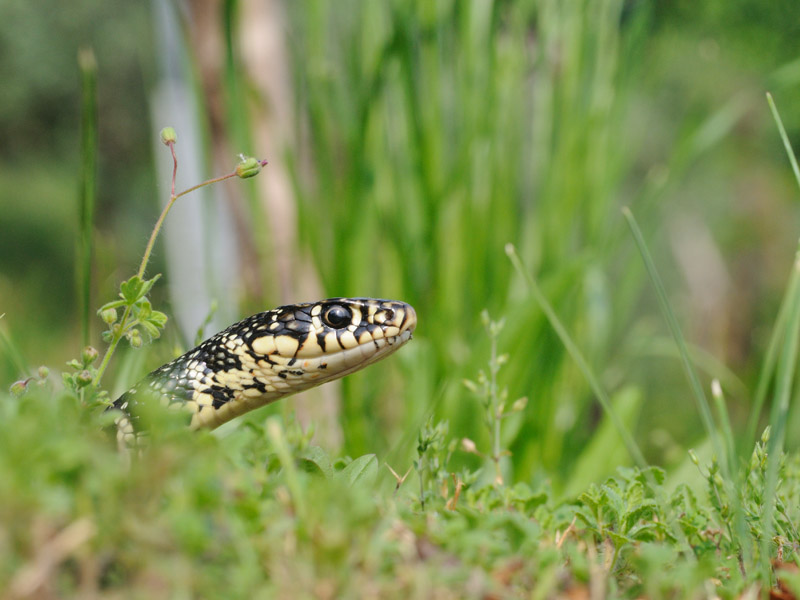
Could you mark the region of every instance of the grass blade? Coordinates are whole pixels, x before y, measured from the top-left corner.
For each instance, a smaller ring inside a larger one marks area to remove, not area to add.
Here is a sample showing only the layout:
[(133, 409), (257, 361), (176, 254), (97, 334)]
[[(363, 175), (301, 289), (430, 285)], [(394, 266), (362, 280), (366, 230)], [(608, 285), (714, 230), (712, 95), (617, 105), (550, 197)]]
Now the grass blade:
[(91, 278), (93, 243), (93, 228), (96, 200), (97, 111), (96, 100), (96, 87), (97, 65), (93, 50), (83, 49), (79, 52), (78, 59), (82, 84), (82, 115), (80, 195), (79, 200), (80, 210), (79, 241), (78, 286), (82, 346), (87, 346), (90, 340)]
[[(796, 287), (789, 303), (790, 315), (788, 333), (785, 337), (777, 369), (777, 377), (775, 397), (770, 416), (770, 436), (767, 448), (768, 454), (764, 495), (765, 503), (762, 515), (763, 533), (761, 537), (761, 550), (760, 554), (762, 573), (765, 582), (769, 580), (770, 560), (769, 548), (772, 542), (773, 522), (780, 461), (782, 456), (786, 426), (800, 340), (800, 294)], [(794, 265), (794, 274), (800, 273), (800, 252), (798, 252)]]
[(704, 427), (711, 440), (714, 451), (721, 461), (727, 479), (730, 474), (730, 457), (724, 452), (719, 440), (709, 404), (698, 375), (690, 359), (688, 349), (677, 320), (669, 302), (664, 286), (648, 250), (642, 234), (630, 209), (623, 207), (622, 212), (631, 230), (641, 255), (647, 271), (655, 288), (660, 307), (679, 350), (681, 361), (697, 404)]
[[(756, 440), (756, 431), (760, 415), (777, 361), (778, 347), (785, 331), (792, 331), (786, 327), (789, 313), (800, 283), (800, 274), (797, 269), (793, 267), (789, 280), (788, 286), (780, 307), (774, 328), (771, 335), (766, 355), (759, 378), (749, 420), (747, 426), (744, 449), (752, 448)], [(767, 93), (766, 98), (785, 148), (796, 179), (800, 186), (800, 169), (783, 124), (771, 94)]]
[[(755, 428), (765, 397), (774, 362), (774, 351), (783, 332), (788, 332), (783, 338), (781, 354), (777, 365), (775, 399), (770, 412), (770, 433), (764, 496), (766, 500), (761, 519), (764, 529), (761, 539), (760, 558), (763, 581), (769, 581), (771, 569), (770, 558), (770, 545), (772, 541), (773, 525), (780, 462), (783, 451), (785, 432), (800, 340), (800, 250), (796, 255), (788, 287), (771, 340), (765, 365), (760, 378), (755, 401), (748, 428), (749, 436), (755, 436)], [(787, 153), (796, 180), (800, 186), (800, 168), (771, 94), (766, 93), (767, 101)]]
[(787, 134), (771, 94), (767, 93), (766, 95), (769, 106), (777, 126), (792, 167), (793, 172), (800, 187), (800, 170), (794, 153)]
[(786, 292), (780, 306), (777, 318), (771, 334), (767, 350), (757, 384), (743, 445), (741, 449), (744, 456), (751, 451), (756, 441), (758, 422), (777, 363), (779, 346), (787, 329), (790, 307), (800, 285), (800, 273), (797, 269), (792, 268)]
[(645, 469), (647, 464), (637, 444), (614, 409), (607, 393), (600, 384), (594, 372), (545, 297), (535, 280), (525, 268), (515, 249), (514, 244), (506, 244), (505, 250), (514, 267), (523, 277), (531, 294), (539, 305), (561, 341), (576, 364), (583, 374), (623, 441), (631, 457), (640, 468)]
[(719, 416), (729, 442), (723, 447), (716, 429), (710, 407), (698, 375), (690, 358), (686, 342), (682, 334), (676, 317), (668, 299), (664, 285), (657, 271), (640, 229), (630, 209), (624, 206), (622, 212), (631, 230), (650, 278), (653, 283), (662, 312), (678, 347), (682, 364), (691, 387), (705, 428), (711, 441), (713, 452), (718, 457), (723, 477), (723, 483), (731, 503), (731, 511), (733, 518), (730, 524), (731, 535), (736, 537), (745, 561), (749, 564), (752, 558), (750, 539), (752, 539), (746, 524), (738, 490), (734, 483), (733, 470), (735, 459), (730, 422), (720, 394), (717, 399)]
[(5, 355), (9, 368), (18, 376), (23, 376), (28, 373), (28, 367), (20, 349), (14, 342), (3, 322), (5, 316), (5, 312), (0, 315), (0, 349)]

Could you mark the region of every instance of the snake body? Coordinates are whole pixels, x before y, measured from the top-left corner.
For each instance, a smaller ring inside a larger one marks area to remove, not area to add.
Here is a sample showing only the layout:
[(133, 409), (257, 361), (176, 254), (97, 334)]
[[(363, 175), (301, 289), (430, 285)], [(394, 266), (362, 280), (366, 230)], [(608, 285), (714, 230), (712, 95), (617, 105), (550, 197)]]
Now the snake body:
[(416, 312), (405, 302), (367, 298), (333, 298), (317, 302), (288, 305), (253, 315), (232, 325), (174, 360), (156, 369), (113, 403), (113, 407), (123, 414), (117, 419), (118, 437), (128, 443), (137, 439), (136, 406), (145, 396), (153, 396), (168, 406), (187, 410), (191, 415), (191, 428), (214, 428), (238, 416), (284, 397), (350, 374), (391, 354), (410, 339), (416, 325)]

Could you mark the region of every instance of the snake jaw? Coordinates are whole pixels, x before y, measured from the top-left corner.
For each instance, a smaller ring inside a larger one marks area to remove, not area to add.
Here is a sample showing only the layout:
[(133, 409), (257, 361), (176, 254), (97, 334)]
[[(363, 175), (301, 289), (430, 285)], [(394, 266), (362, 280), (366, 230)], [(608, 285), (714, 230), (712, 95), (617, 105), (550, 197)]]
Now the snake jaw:
[(192, 413), (191, 428), (214, 428), (240, 415), (284, 397), (350, 374), (391, 354), (410, 340), (418, 322), (414, 308), (404, 302), (366, 298), (333, 298), (319, 302), (284, 306), (248, 317), (205, 341), (182, 356), (154, 371), (135, 387), (115, 402), (114, 406), (126, 413), (124, 420), (130, 425), (129, 413), (138, 390), (143, 388), (166, 404), (183, 406)]

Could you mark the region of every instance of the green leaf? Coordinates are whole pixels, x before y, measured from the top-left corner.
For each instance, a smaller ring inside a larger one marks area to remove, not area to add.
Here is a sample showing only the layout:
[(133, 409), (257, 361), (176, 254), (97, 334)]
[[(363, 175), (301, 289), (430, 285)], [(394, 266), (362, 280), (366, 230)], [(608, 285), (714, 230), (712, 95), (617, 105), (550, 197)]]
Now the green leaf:
[(141, 296), (140, 292), (143, 287), (143, 283), (140, 277), (134, 276), (127, 281), (123, 281), (120, 285), (120, 296), (124, 299), (127, 304), (134, 304)]
[(120, 296), (124, 299), (126, 304), (132, 305), (142, 298), (148, 293), (155, 283), (160, 278), (160, 274), (148, 280), (143, 280), (138, 276), (134, 276), (120, 284)]
[(606, 530), (606, 534), (612, 541), (617, 548), (621, 547), (627, 544), (634, 544), (635, 540), (630, 537), (614, 531), (612, 530)]
[(167, 322), (168, 318), (166, 314), (160, 311), (153, 310), (148, 319), (149, 322), (152, 323), (158, 327), (163, 329)]
[(374, 477), (377, 472), (378, 465), (376, 456), (373, 454), (368, 454), (355, 459), (336, 475), (338, 478), (349, 485), (353, 485), (358, 481), (362, 479)]
[(299, 458), (319, 470), (326, 479), (331, 479), (336, 474), (333, 467), (329, 454), (322, 448), (318, 446), (311, 446), (305, 450)]
[(108, 309), (115, 309), (126, 305), (126, 302), (123, 300), (116, 300), (107, 303), (103, 305), (98, 309), (97, 314), (101, 316), (102, 312)]
[(613, 480), (609, 480), (609, 482), (601, 486), (602, 491), (605, 498), (608, 502), (605, 504), (604, 509), (613, 511), (614, 518), (619, 518), (625, 511), (625, 504), (622, 498), (609, 484), (613, 483)]
[(642, 470), (637, 473), (636, 479), (646, 486), (650, 485), (649, 479), (651, 478), (659, 485), (663, 485), (666, 477), (666, 472), (662, 468), (655, 466), (651, 466), (646, 469)]
[(135, 317), (141, 320), (147, 320), (152, 312), (152, 305), (146, 297), (142, 297), (137, 300), (134, 306), (133, 311)]
[(161, 276), (161, 274), (156, 274), (153, 278), (143, 281), (139, 296), (142, 297), (148, 294), (151, 289), (156, 282)]
[(156, 339), (160, 337), (160, 327), (159, 327), (148, 320), (143, 320), (138, 323), (151, 339)]

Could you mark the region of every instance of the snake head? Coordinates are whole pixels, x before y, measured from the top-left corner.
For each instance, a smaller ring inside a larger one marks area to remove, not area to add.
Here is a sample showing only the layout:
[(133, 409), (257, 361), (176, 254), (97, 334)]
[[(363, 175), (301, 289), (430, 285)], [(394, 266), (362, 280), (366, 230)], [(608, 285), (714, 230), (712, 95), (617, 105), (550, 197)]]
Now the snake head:
[(255, 315), (232, 326), (199, 346), (192, 364), (206, 371), (201, 385), (195, 385), (192, 401), (198, 406), (192, 425), (214, 427), (244, 412), (286, 396), (350, 374), (391, 354), (411, 339), (417, 320), (414, 308), (404, 302), (366, 298), (332, 298), (318, 302), (289, 305)]
[(292, 394), (347, 375), (387, 356), (409, 341), (417, 323), (415, 310), (404, 302), (366, 298), (334, 298), (318, 302), (288, 305), (254, 315), (232, 325), (183, 355), (157, 369), (114, 403), (127, 416), (143, 393), (158, 398), (170, 407), (185, 408), (192, 413), (191, 426), (213, 428), (244, 413)]

